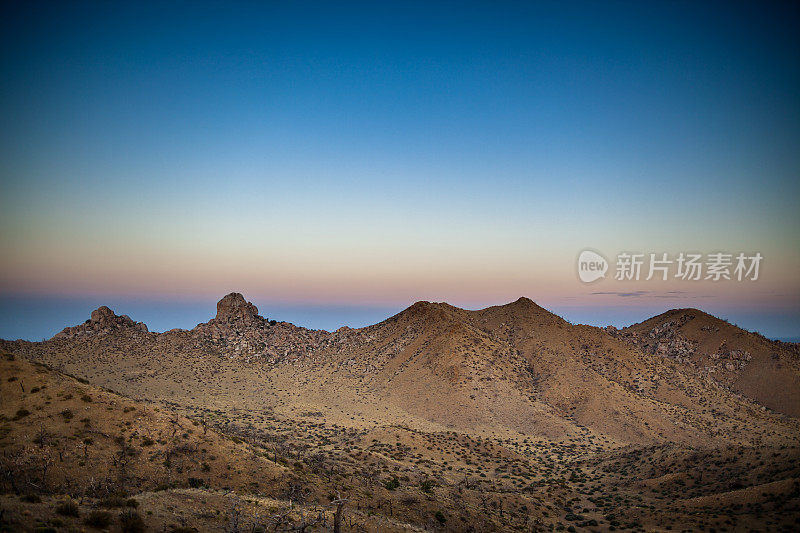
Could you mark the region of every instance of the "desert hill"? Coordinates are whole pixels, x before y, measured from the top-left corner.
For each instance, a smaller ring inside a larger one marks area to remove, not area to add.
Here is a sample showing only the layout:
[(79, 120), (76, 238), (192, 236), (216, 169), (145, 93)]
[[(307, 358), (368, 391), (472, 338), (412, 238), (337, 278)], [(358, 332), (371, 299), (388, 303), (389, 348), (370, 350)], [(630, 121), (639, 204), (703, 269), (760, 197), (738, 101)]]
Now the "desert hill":
[[(15, 474), (3, 479), (13, 490), (25, 492), (35, 486), (73, 488), (78, 491), (111, 492), (111, 486), (123, 491), (153, 489), (161, 485), (188, 486), (188, 479), (220, 476), (228, 486), (243, 487), (256, 481), (255, 471), (261, 479), (288, 475), (287, 469), (256, 460), (250, 453), (194, 420), (168, 413), (143, 402), (137, 402), (57, 372), (44, 366), (4, 357), (0, 362), (4, 379), (1, 384), (4, 454), (5, 466), (14, 469)], [(234, 470), (229, 467), (235, 463), (241, 466)], [(86, 468), (77, 469), (77, 463)]]
[[(782, 418), (760, 411), (760, 407), (728, 393), (712, 380), (689, 371), (668, 358), (645, 353), (606, 334), (602, 329), (570, 324), (524, 297), (513, 303), (472, 312), (441, 303), (419, 302), (384, 322), (354, 332), (350, 345), (318, 349), (300, 364), (278, 370), (303, 377), (302, 383), (324, 384), (323, 391), (339, 383), (369, 396), (374, 404), (399, 406), (403, 411), (447, 428), (473, 431), (485, 428), (553, 438), (590, 433), (622, 442), (678, 441), (693, 442), (711, 439), (764, 438), (774, 430), (756, 430), (748, 435), (741, 431), (744, 419), (753, 430), (761, 419), (768, 425)], [(787, 424), (784, 436), (796, 434), (796, 421), (779, 421)]]
[[(404, 490), (385, 489), (380, 478), (392, 479), (381, 472), (398, 461), (383, 454), (374, 437), (382, 434), (346, 431), (332, 424), (321, 430), (315, 423), (299, 429), (304, 440), (295, 440), (293, 424), (277, 428), (273, 419), (270, 433), (255, 430), (245, 416), (221, 424), (208, 409), (188, 418), (165, 406), (131, 399), (40, 364), (27, 362), (8, 354), (0, 354), (0, 527), (0, 531), (71, 531), (86, 530), (139, 531), (227, 531), (237, 522), (241, 531), (289, 530), (330, 531), (336, 506), (330, 503), (341, 490), (354, 502), (347, 511), (346, 530), (416, 531), (431, 524), (438, 524), (436, 510), (493, 531), (502, 527), (490, 516), (480, 516), (476, 505), (456, 513), (457, 501), (450, 490), (439, 490), (435, 500), (432, 489), (418, 489), (428, 477), (414, 468), (404, 469)], [(362, 470), (353, 466), (355, 457), (372, 456)], [(413, 508), (400, 501), (414, 498)], [(394, 510), (384, 515), (382, 505)]]
[[(127, 508), (130, 515), (139, 516), (134, 509), (147, 500), (146, 494), (157, 493), (167, 499), (188, 488), (245, 491), (257, 490), (280, 498), (292, 485), (313, 486), (287, 466), (262, 457), (240, 440), (234, 440), (196, 419), (190, 419), (143, 402), (137, 402), (50, 369), (6, 355), (0, 359), (0, 399), (0, 445), (2, 452), (0, 459), (0, 492), (23, 495), (24, 503), (30, 504), (40, 521), (54, 520), (66, 526), (82, 524), (79, 517), (94, 514), (98, 521), (109, 522), (117, 520), (110, 510)], [(33, 529), (34, 524), (23, 522), (11, 525)], [(14, 507), (13, 501), (4, 501), (4, 507)], [(208, 517), (211, 524), (219, 521), (220, 517)], [(54, 500), (46, 499), (55, 493), (62, 496)], [(152, 524), (159, 520), (140, 518)]]
[(755, 400), (767, 407), (794, 417), (800, 417), (800, 353), (795, 346), (785, 343), (772, 341), (758, 334), (750, 332), (696, 309), (675, 309), (614, 333), (619, 338), (644, 351), (672, 359), (711, 377), (723, 386)]
[[(305, 530), (329, 530), (332, 496), (340, 491), (349, 498), (348, 531), (416, 531), (602, 530), (735, 529), (787, 530), (800, 514), (800, 422), (736, 391), (700, 367), (635, 341), (635, 334), (571, 324), (527, 299), (471, 312), (443, 303), (420, 302), (374, 326), (325, 332), (265, 319), (241, 294), (233, 293), (220, 300), (215, 318), (192, 329), (153, 333), (132, 320), (103, 310), (45, 342), (0, 341), (0, 349), (17, 355), (3, 366), (1, 444), (4, 450), (38, 449), (30, 428), (44, 427), (55, 450), (82, 443), (84, 427), (73, 422), (87, 418), (107, 436), (96, 437), (97, 461), (113, 464), (120, 434), (138, 451), (126, 492), (154, 515), (145, 518), (162, 529), (172, 523), (212, 530), (230, 529), (232, 487), (239, 493), (238, 509), (250, 524), (301, 526), (313, 516), (328, 517)], [(104, 495), (88, 492), (94, 471), (118, 471), (81, 463), (83, 455), (69, 449), (59, 479), (75, 479), (65, 493), (74, 497), (92, 495), (80, 503), (82, 516), (101, 505)], [(16, 496), (0, 496), (0, 505), (15, 517), (36, 515), (46, 525), (66, 520), (52, 511), (63, 498), (52, 485), (37, 504)], [(187, 442), (201, 451), (182, 459), (181, 472), (173, 476), (159, 455)], [(86, 407), (85, 393), (106, 417), (65, 417), (60, 413)], [(149, 490), (166, 478), (178, 480), (166, 490)], [(25, 393), (6, 378), (6, 373), (25, 383)], [(145, 433), (154, 443), (150, 450), (140, 444)], [(17, 419), (20, 407), (30, 413)]]
[(572, 325), (526, 298), (504, 305), (471, 312), (442, 303), (420, 302), (378, 324), (359, 329), (343, 328), (334, 332), (304, 329), (287, 323), (265, 320), (241, 294), (233, 293), (219, 301), (216, 317), (190, 331), (174, 330), (162, 334), (152, 333), (133, 322), (101, 314), (116, 327), (96, 327), (94, 318), (43, 343), (5, 343), (3, 349), (22, 354), (136, 398), (169, 401), (185, 407), (202, 406), (223, 409), (269, 409), (288, 418), (299, 412), (319, 411), (343, 424), (368, 428), (389, 421), (429, 430), (455, 430), (492, 434), (525, 435), (557, 439), (588, 435), (620, 444), (655, 442), (744, 442), (779, 441), (797, 436), (797, 421), (761, 409), (761, 405), (727, 390), (727, 384), (659, 351), (631, 342), (632, 334), (616, 337), (599, 328)]

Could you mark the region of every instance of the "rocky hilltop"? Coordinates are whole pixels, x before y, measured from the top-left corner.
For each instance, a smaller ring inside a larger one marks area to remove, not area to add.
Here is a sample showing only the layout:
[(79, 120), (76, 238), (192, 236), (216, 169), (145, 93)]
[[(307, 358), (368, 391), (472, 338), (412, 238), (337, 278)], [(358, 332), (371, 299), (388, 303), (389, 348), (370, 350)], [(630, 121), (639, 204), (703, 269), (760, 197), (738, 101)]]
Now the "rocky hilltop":
[(265, 319), (259, 315), (257, 307), (250, 302), (246, 301), (241, 293), (233, 292), (222, 298), (217, 304), (217, 314), (214, 320), (217, 322), (227, 322), (239, 320), (250, 323), (255, 322), (263, 322)]
[(117, 316), (108, 306), (102, 306), (92, 312), (90, 318), (85, 323), (71, 327), (67, 327), (52, 338), (57, 339), (68, 339), (88, 335), (106, 335), (119, 330), (128, 330), (141, 333), (148, 333), (147, 325), (142, 322), (136, 322), (126, 315)]
[(250, 302), (246, 301), (242, 294), (233, 291), (221, 299), (217, 304), (217, 315), (208, 322), (199, 324), (190, 332), (195, 338), (211, 342), (231, 357), (242, 356), (253, 358), (261, 358), (270, 363), (296, 359), (323, 347), (341, 343), (343, 339), (351, 337), (347, 333), (354, 330), (345, 328), (333, 333), (322, 330), (313, 330), (296, 326), (290, 323), (267, 319), (258, 314), (258, 308)]
[[(158, 343), (163, 344), (173, 340), (180, 343), (183, 349), (192, 348), (201, 349), (211, 347), (213, 351), (234, 358), (239, 356), (261, 359), (269, 363), (276, 363), (297, 358), (323, 347), (339, 344), (354, 336), (348, 334), (356, 330), (343, 328), (333, 333), (321, 330), (313, 330), (296, 326), (290, 323), (270, 320), (260, 315), (257, 307), (245, 299), (241, 293), (232, 292), (217, 302), (217, 315), (207, 322), (199, 324), (191, 330), (173, 330), (160, 334), (152, 334)], [(128, 335), (148, 334), (148, 327), (143, 322), (136, 322), (126, 315), (117, 316), (109, 307), (103, 306), (92, 312), (84, 324), (68, 327), (52, 337), (51, 341), (70, 341), (96, 343), (97, 338), (114, 333), (118, 337)]]
[(700, 310), (691, 308), (672, 310), (621, 330), (608, 328), (609, 333), (640, 350), (679, 362), (690, 371), (704, 375), (728, 389), (754, 399), (764, 406), (800, 418), (800, 356), (795, 345), (770, 340), (756, 333), (749, 332)]

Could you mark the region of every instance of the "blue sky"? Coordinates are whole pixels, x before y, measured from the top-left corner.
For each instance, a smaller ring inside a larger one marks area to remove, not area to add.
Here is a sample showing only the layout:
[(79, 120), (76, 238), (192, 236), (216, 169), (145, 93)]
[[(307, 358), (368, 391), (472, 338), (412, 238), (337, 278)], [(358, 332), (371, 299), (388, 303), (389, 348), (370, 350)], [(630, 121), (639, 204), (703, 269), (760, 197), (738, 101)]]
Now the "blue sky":
[[(471, 308), (511, 301), (523, 293), (555, 310), (570, 309), (583, 321), (609, 322), (604, 314), (621, 305), (645, 316), (665, 302), (644, 295), (636, 301), (596, 297), (574, 277), (574, 256), (587, 246), (612, 256), (619, 251), (760, 251), (765, 257), (763, 278), (755, 285), (690, 286), (669, 306), (709, 308), (776, 336), (800, 336), (800, 44), (797, 37), (798, 9), (793, 3), (459, 3), (149, 3), (5, 4), (3, 14), (0, 149), (0, 304), (0, 336), (34, 335), (62, 327), (63, 314), (40, 327), (14, 316), (14, 301), (56, 309), (88, 301), (127, 302), (157, 322), (166, 302), (197, 302), (193, 316), (210, 316), (214, 300), (234, 289), (318, 327), (359, 322), (421, 299), (444, 300)], [(642, 289), (603, 283), (602, 291)]]

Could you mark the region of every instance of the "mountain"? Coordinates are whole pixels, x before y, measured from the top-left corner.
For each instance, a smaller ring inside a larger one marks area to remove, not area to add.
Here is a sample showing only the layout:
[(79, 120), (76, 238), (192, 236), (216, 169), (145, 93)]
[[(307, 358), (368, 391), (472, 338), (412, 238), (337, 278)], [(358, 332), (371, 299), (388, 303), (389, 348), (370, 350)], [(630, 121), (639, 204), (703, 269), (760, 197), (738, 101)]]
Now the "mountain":
[[(527, 299), (472, 312), (443, 303), (419, 302), (381, 323), (359, 329), (343, 328), (334, 332), (304, 329), (287, 323), (266, 320), (240, 293), (231, 293), (218, 302), (216, 317), (190, 330), (173, 330), (162, 334), (152, 333), (129, 320), (96, 312), (119, 327), (96, 327), (94, 318), (43, 343), (7, 343), (3, 347), (137, 398), (168, 400), (184, 406), (212, 405), (223, 409), (271, 407), (286, 417), (301, 410), (323, 412), (330, 418), (353, 426), (373, 425), (391, 421), (428, 429), (457, 430), (483, 434), (522, 434), (555, 439), (587, 435), (620, 443), (723, 441), (740, 442), (785, 437), (795, 431), (797, 423), (762, 410), (759, 397), (730, 394), (727, 383), (668, 351), (683, 345), (688, 351), (695, 342), (671, 333), (666, 348), (654, 348), (652, 343), (636, 341), (643, 336), (632, 330), (610, 335), (605, 329), (570, 324)], [(774, 361), (749, 345), (750, 351), (731, 349), (722, 361), (744, 361), (747, 352), (758, 359), (743, 366), (750, 383), (758, 383), (758, 368), (788, 376), (786, 354)], [(771, 401), (788, 407), (800, 386), (788, 380), (787, 400)], [(735, 336), (703, 329), (698, 334)]]
[[(42, 503), (0, 493), (0, 508), (9, 510), (12, 531), (33, 515), (41, 526), (77, 526), (52, 510), (65, 497), (89, 496), (80, 503), (83, 515), (103, 505), (105, 495), (92, 489), (94, 472), (112, 471), (121, 436), (135, 448), (134, 479), (124, 487), (149, 513), (144, 520), (159, 530), (188, 526), (204, 530), (231, 530), (234, 517), (249, 529), (329, 530), (338, 492), (348, 498), (348, 530), (412, 531), (607, 530), (791, 529), (800, 513), (800, 420), (790, 410), (799, 386), (792, 379), (797, 359), (791, 345), (769, 341), (694, 310), (676, 310), (622, 330), (573, 325), (526, 298), (473, 312), (436, 302), (419, 302), (376, 325), (326, 332), (266, 319), (240, 293), (232, 293), (219, 300), (215, 317), (190, 329), (155, 333), (129, 318), (100, 307), (87, 321), (42, 342), (0, 341), (0, 350), (12, 354), (3, 365), (0, 445), (6, 452), (46, 455), (62, 451), (58, 471), (44, 490), (34, 479)], [(90, 465), (69, 447), (85, 438), (87, 429), (59, 413), (90, 410), (91, 429), (99, 431), (96, 461)], [(151, 489), (168, 475), (172, 447), (188, 443), (193, 452), (173, 475), (179, 483), (163, 491)], [(787, 389), (771, 398), (759, 377), (761, 371)], [(37, 447), (33, 427), (53, 436), (54, 447)], [(248, 496), (233, 501), (226, 487)], [(144, 436), (155, 442), (151, 451), (141, 444)]]
[(510, 304), (471, 312), (441, 303), (419, 302), (384, 322), (354, 332), (345, 346), (322, 347), (311, 352), (305, 361), (314, 360), (300, 372), (294, 367), (282, 373), (304, 376), (292, 386), (309, 383), (323, 394), (311, 395), (321, 403), (338, 384), (378, 405), (389, 405), (426, 422), (433, 422), (444, 428), (471, 431), (484, 429), (562, 438), (590, 433), (623, 442), (648, 442), (668, 440), (686, 442), (708, 439), (749, 438), (736, 428), (745, 416), (754, 421), (762, 418), (759, 407), (727, 393), (713, 382), (685, 369), (668, 358), (642, 352), (594, 327), (571, 325), (524, 297)]
[(656, 354), (679, 362), (692, 371), (698, 372), (708, 376), (724, 387), (750, 398), (771, 409), (795, 417), (800, 417), (800, 348), (795, 344), (769, 340), (761, 335), (747, 331), (720, 319), (696, 309), (675, 309), (614, 333), (617, 337), (647, 353)]

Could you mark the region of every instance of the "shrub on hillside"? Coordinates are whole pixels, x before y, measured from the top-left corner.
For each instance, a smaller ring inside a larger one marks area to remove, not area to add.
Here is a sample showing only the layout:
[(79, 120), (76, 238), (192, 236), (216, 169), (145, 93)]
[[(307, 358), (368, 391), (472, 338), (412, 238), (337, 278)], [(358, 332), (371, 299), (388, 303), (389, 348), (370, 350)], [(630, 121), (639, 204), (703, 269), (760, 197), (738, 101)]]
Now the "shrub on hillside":
[(78, 517), (80, 513), (78, 505), (72, 500), (66, 500), (58, 505), (56, 508), (57, 513), (63, 516)]
[(145, 524), (143, 518), (135, 511), (131, 509), (121, 512), (119, 519), (122, 533), (143, 533), (145, 530)]
[(112, 516), (109, 512), (105, 511), (97, 510), (93, 510), (84, 520), (84, 524), (91, 527), (99, 529), (105, 529), (111, 524), (112, 520)]

